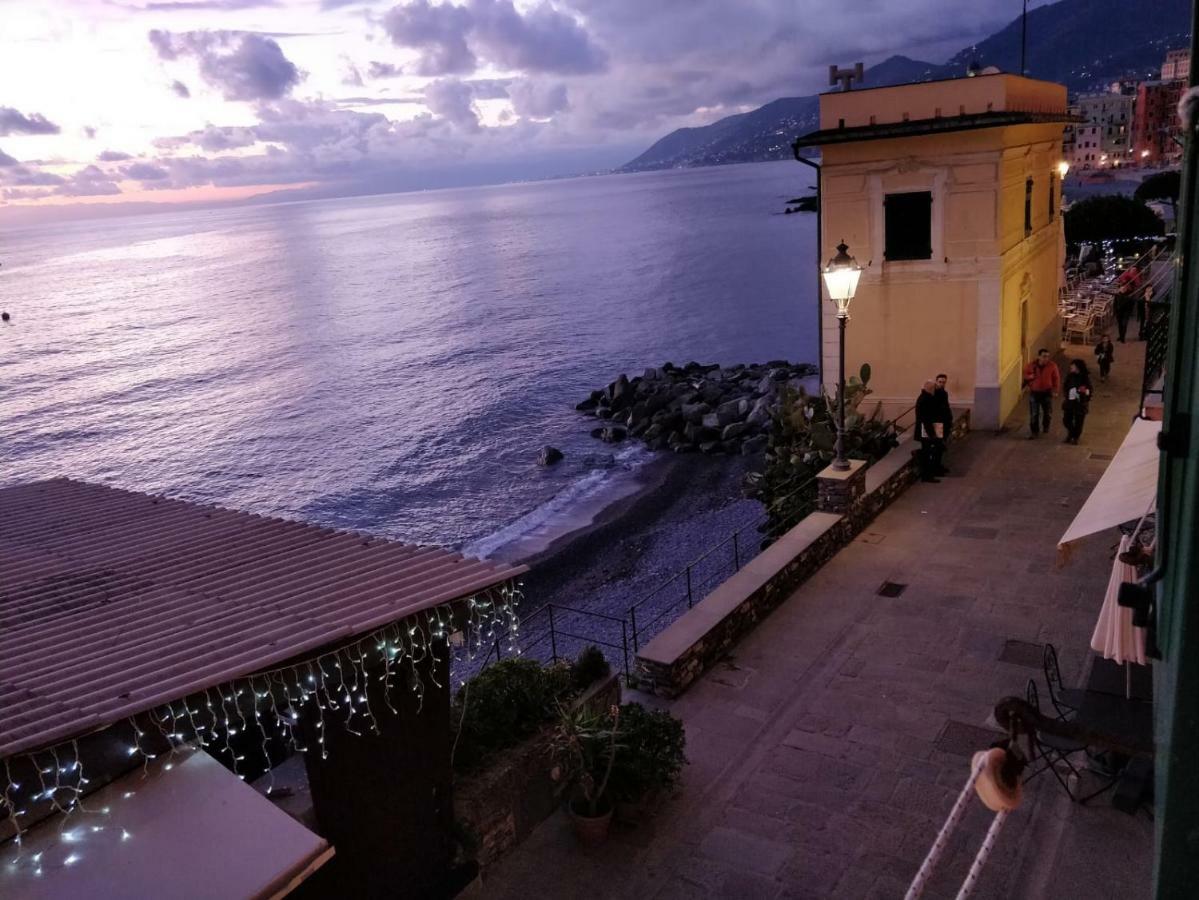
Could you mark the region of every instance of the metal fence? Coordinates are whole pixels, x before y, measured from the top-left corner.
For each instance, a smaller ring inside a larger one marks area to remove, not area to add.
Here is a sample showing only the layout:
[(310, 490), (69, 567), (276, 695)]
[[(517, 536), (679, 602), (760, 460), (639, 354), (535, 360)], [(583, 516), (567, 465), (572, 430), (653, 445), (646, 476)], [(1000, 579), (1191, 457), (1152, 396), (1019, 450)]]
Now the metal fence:
[[(509, 651), (498, 638), (485, 654), (461, 663), (461, 678), (476, 674), (492, 662), (516, 654), (549, 662), (574, 659), (588, 645), (598, 646), (614, 665), (620, 666), (628, 680), (633, 660), (642, 645), (673, 622), (677, 615), (692, 607), (718, 585), (730, 577), (791, 526), (791, 516), (772, 521), (768, 509), (701, 553), (682, 569), (664, 580), (629, 606), (624, 617), (553, 603), (544, 604), (521, 618), (516, 649)], [(806, 491), (814, 504), (816, 479), (813, 475), (773, 504), (776, 508)], [(899, 423), (915, 411), (913, 405), (891, 420), (898, 435), (909, 428)]]

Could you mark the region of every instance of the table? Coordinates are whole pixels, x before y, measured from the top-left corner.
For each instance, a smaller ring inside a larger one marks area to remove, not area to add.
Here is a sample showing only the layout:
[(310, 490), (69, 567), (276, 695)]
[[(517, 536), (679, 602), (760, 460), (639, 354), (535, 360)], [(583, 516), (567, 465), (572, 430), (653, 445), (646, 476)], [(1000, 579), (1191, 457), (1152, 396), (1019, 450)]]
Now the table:
[(1153, 679), (1151, 666), (1132, 664), (1127, 672), (1125, 665), (1111, 660), (1096, 657), (1094, 660), (1087, 683), (1086, 690), (1125, 698), (1129, 674), (1131, 675), (1132, 699), (1140, 701), (1153, 701)]
[(1097, 733), (1110, 737), (1126, 746), (1144, 748), (1147, 753), (1151, 753), (1153, 745), (1153, 705), (1144, 701), (1124, 699), (1123, 695), (1087, 690), (1083, 694), (1076, 721)]

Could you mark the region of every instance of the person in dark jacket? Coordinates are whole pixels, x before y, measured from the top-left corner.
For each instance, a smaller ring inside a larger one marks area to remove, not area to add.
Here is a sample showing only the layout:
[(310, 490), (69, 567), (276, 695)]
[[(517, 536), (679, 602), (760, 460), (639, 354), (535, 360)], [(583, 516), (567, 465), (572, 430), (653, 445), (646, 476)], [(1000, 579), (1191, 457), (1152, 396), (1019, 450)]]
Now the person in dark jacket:
[(1105, 333), (1101, 337), (1094, 350), (1099, 369), (1100, 380), (1106, 382), (1114, 359), (1114, 346), (1110, 339), (1109, 335)]
[[(953, 426), (954, 419), (951, 405), (947, 391), (947, 376), (944, 372), (936, 375), (934, 396), (936, 401), (939, 414), (939, 420), (943, 425), (942, 439), (943, 447), (947, 452), (949, 439)], [(936, 474), (941, 475), (949, 474), (949, 470), (943, 465), (940, 465)]]
[(1064, 442), (1077, 445), (1082, 432), (1092, 393), (1092, 384), (1086, 364), (1080, 359), (1073, 359), (1069, 365), (1069, 369), (1064, 382), (1063, 419), (1067, 434)]
[(924, 482), (938, 483), (940, 479), (936, 477), (943, 467), (941, 461), (944, 450), (944, 430), (935, 393), (935, 382), (929, 379), (924, 384), (921, 392), (915, 403), (916, 425), (915, 439), (921, 443), (919, 458), (920, 479)]

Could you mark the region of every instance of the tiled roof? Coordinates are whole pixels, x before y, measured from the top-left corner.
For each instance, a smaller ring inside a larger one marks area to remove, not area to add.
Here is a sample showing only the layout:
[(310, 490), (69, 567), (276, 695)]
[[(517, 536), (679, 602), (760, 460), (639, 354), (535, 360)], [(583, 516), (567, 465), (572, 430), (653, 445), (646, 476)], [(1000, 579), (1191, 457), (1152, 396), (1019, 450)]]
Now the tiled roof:
[(320, 647), (345, 641), (434, 606), (468, 596), (518, 576), (524, 568), (465, 558), (455, 553), (65, 479), (54, 479), (0, 490), (0, 758), (69, 738), (179, 697), (264, 668)]

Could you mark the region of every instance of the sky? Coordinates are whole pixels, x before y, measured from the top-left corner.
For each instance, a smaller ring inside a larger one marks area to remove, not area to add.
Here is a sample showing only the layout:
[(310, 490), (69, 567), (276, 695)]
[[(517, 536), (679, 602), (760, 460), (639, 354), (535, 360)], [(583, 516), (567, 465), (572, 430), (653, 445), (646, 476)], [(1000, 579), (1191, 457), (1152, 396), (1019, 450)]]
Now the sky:
[(705, 124), (775, 99), (823, 90), (829, 63), (875, 62), (897, 52), (937, 62), (1003, 26), (1020, 12), (1020, 0), (843, 0), (835, 5), (815, 0), (400, 0), (0, 0), (0, 218), (24, 208), (103, 203), (211, 203), (288, 190), (288, 196), (331, 196), (489, 183), (583, 173), (617, 167), (675, 128)]

